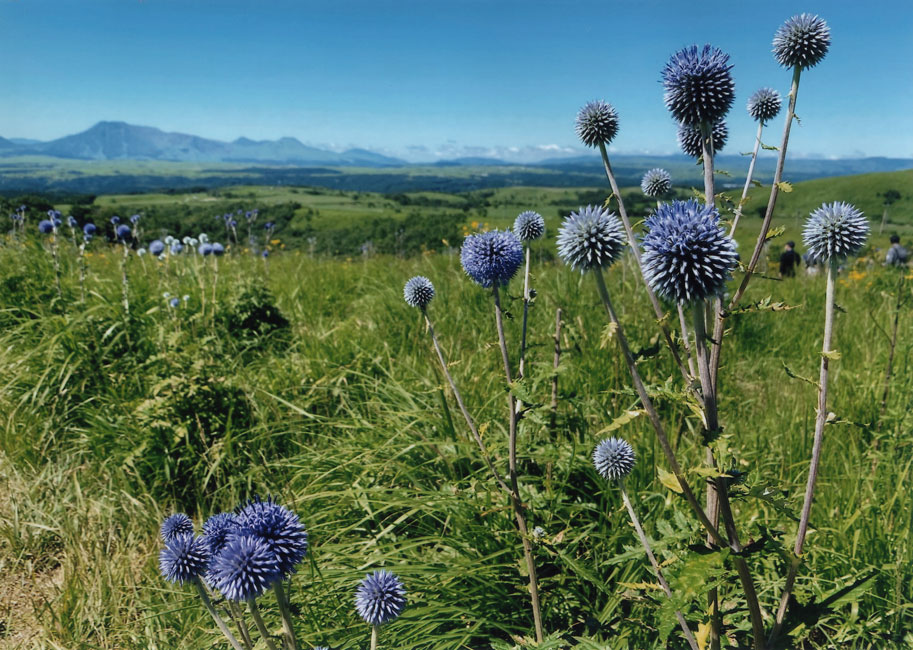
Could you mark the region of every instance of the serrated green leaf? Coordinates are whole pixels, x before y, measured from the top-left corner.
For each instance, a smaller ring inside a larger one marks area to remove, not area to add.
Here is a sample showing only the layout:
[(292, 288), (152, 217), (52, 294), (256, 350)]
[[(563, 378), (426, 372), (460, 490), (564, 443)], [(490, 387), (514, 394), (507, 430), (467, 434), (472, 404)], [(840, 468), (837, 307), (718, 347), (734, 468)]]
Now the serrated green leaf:
[(775, 238), (781, 236), (785, 231), (785, 226), (779, 226), (769, 230), (765, 238), (765, 242)]
[(838, 350), (830, 350), (828, 351), (822, 351), (821, 355), (831, 360), (838, 360), (842, 357)]
[(645, 411), (637, 409), (638, 410), (627, 410), (621, 415), (617, 417), (608, 425), (597, 433), (598, 437), (609, 432), (617, 430), (626, 424), (632, 421), (639, 416), (645, 413)]
[(759, 180), (755, 179), (751, 179), (750, 183), (755, 187), (763, 187), (763, 185)]
[(669, 489), (679, 494), (683, 493), (683, 488), (679, 483), (677, 478), (674, 474), (669, 472), (658, 466), (657, 469), (659, 481)]
[(762, 143), (761, 144), (762, 149), (772, 151), (779, 151), (779, 147), (773, 145), (769, 145)]
[(777, 188), (785, 193), (790, 193), (793, 191), (793, 187), (790, 182), (782, 181), (777, 183)]

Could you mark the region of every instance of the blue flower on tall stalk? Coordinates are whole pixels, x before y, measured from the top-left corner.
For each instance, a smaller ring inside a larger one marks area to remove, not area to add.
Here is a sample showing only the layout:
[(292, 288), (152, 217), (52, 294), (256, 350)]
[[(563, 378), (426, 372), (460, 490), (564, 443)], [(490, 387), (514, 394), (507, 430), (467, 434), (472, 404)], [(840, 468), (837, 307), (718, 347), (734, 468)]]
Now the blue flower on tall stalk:
[(132, 232), (130, 227), (125, 224), (121, 224), (116, 227), (115, 232), (116, 238), (123, 243), (129, 242), (132, 238)]
[(628, 442), (620, 438), (612, 437), (601, 441), (596, 447), (593, 453), (594, 466), (600, 475), (607, 480), (616, 481), (626, 478), (634, 468), (636, 457), (635, 452)]
[(721, 294), (737, 263), (737, 255), (734, 242), (720, 226), (718, 211), (714, 208), (691, 199), (660, 204), (645, 222), (647, 229), (642, 241), (643, 254), (642, 259), (644, 277), (656, 293), (668, 301), (689, 304)]
[(212, 255), (213, 251), (213, 246), (208, 243), (202, 243), (198, 249), (198, 253), (203, 256), (207, 256)]
[(356, 592), (355, 603), (357, 612), (366, 623), (373, 626), (379, 626), (394, 620), (400, 616), (406, 605), (406, 592), (400, 580), (392, 573), (385, 570), (380, 570), (368, 575), (362, 580)]
[(165, 248), (165, 243), (160, 240), (156, 239), (151, 242), (148, 247), (149, 253), (154, 256), (159, 256), (164, 252)]
[(39, 231), (43, 234), (50, 234), (54, 232), (55, 227), (53, 221), (49, 220), (40, 220), (38, 227)]
[(183, 244), (179, 241), (175, 240), (170, 247), (170, 254), (175, 255), (180, 254), (184, 247)]
[(734, 86), (728, 54), (719, 49), (708, 44), (699, 50), (696, 44), (685, 48), (673, 54), (662, 71), (662, 80), (665, 91), (664, 102), (676, 121), (687, 124), (713, 123), (725, 116), (734, 101)]
[(429, 279), (423, 276), (415, 276), (405, 283), (403, 292), (405, 302), (409, 305), (420, 309), (424, 311), (435, 296), (434, 286)]
[(779, 27), (775, 34), (773, 41), (773, 52), (778, 62), (784, 67), (806, 69), (813, 67), (823, 59), (829, 49), (830, 41), (830, 31), (826, 22), (817, 15), (804, 13), (792, 17)]
[(214, 242), (211, 246), (211, 253), (216, 256), (220, 256), (224, 254), (226, 248), (222, 244), (218, 242)]
[(262, 540), (275, 556), (277, 571), (284, 576), (290, 575), (305, 556), (308, 548), (308, 536), (304, 526), (296, 514), (268, 498), (265, 502), (257, 497), (238, 510), (235, 516), (235, 520), (237, 528), (236, 535), (250, 535)]
[(69, 228), (75, 228), (79, 225), (78, 224), (77, 220), (71, 215), (69, 215), (66, 220)]
[(140, 221), (141, 217), (139, 214), (135, 214), (130, 217), (130, 221), (132, 224), (136, 224)]
[(513, 230), (520, 240), (526, 242), (534, 241), (543, 237), (545, 233), (545, 222), (543, 217), (539, 213), (532, 211), (524, 211), (519, 214), (515, 220)]
[[(692, 125), (681, 123), (678, 129), (678, 141), (683, 152), (687, 155), (694, 158), (700, 158), (703, 154), (703, 137), (700, 125)], [(728, 129), (724, 120), (721, 119), (714, 123), (711, 131), (713, 144), (713, 152), (717, 153), (724, 147), (728, 137)]]
[(209, 555), (201, 537), (196, 537), (191, 533), (183, 533), (175, 536), (167, 541), (159, 556), (159, 566), (162, 576), (168, 581), (181, 584), (192, 581), (205, 573), (209, 562)]
[(671, 177), (668, 171), (660, 168), (655, 168), (647, 171), (642, 178), (641, 185), (642, 192), (647, 196), (653, 198), (660, 198), (666, 195), (671, 189)]
[(110, 223), (115, 226), (119, 224), (120, 222), (120, 217), (118, 216), (112, 216), (110, 219)]
[(461, 263), (467, 275), (485, 289), (496, 283), (503, 286), (512, 278), (523, 263), (524, 258), (522, 245), (518, 237), (511, 231), (494, 230), (467, 236), (461, 249)]
[(191, 518), (183, 513), (177, 513), (167, 517), (161, 525), (160, 534), (163, 541), (167, 542), (178, 535), (191, 534), (195, 531)]
[(618, 128), (618, 117), (615, 108), (609, 103), (602, 101), (591, 101), (581, 108), (576, 119), (575, 129), (579, 138), (586, 146), (595, 147), (609, 144), (617, 134)]
[(83, 231), (84, 235), (90, 236), (90, 237), (95, 235), (97, 231), (97, 228), (94, 223), (86, 223), (83, 227)]
[[(230, 535), (237, 530), (237, 525), (235, 517), (232, 513), (220, 513), (210, 516), (203, 525), (203, 538), (210, 552), (213, 556), (217, 555), (227, 543)], [(185, 301), (190, 297), (185, 296)]]
[(765, 123), (776, 117), (781, 108), (781, 99), (779, 94), (776, 90), (769, 88), (761, 88), (751, 95), (747, 104), (747, 109), (750, 116), (756, 121)]
[(810, 214), (803, 231), (803, 240), (813, 258), (821, 262), (835, 260), (839, 261), (858, 252), (864, 244), (869, 233), (870, 226), (863, 213), (851, 204), (843, 202), (824, 203)]
[(233, 535), (217, 555), (213, 558), (207, 579), (227, 600), (238, 601), (252, 600), (261, 595), (281, 577), (275, 554), (266, 541), (251, 535)]
[(584, 271), (597, 268), (608, 267), (620, 257), (626, 244), (626, 237), (619, 218), (603, 206), (589, 205), (567, 216), (560, 227), (556, 242), (559, 257), (572, 268)]

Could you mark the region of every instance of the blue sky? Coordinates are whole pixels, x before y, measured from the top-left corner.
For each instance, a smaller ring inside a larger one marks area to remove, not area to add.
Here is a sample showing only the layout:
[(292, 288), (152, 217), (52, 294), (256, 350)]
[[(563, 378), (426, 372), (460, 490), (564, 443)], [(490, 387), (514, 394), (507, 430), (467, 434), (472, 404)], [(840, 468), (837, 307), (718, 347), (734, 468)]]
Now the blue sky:
[[(797, 111), (802, 121), (791, 140), (790, 150), (797, 155), (834, 157), (868, 155), (913, 157), (913, 9), (907, 1), (773, 0), (765, 3), (704, 0), (689, 2), (630, 1), (368, 0), (0, 0), (0, 22), (4, 35), (4, 61), (0, 68), (0, 136), (50, 139), (80, 131), (105, 118), (226, 140), (242, 136), (265, 140), (291, 135), (309, 144), (337, 148), (359, 146), (414, 159), (493, 154), (523, 160), (580, 149), (572, 128), (577, 109), (589, 99), (604, 99), (617, 107), (622, 125), (613, 147), (617, 152), (676, 152), (675, 126), (662, 104), (661, 67), (672, 52), (686, 45), (710, 42), (731, 54), (738, 97), (729, 118), (729, 154), (749, 149), (755, 130), (743, 107), (750, 93), (764, 85), (788, 92), (790, 72), (779, 68), (770, 52), (773, 33), (788, 16), (804, 11), (819, 13), (832, 26), (832, 49), (819, 66), (803, 74)], [(782, 125), (778, 119), (766, 139), (777, 142)]]

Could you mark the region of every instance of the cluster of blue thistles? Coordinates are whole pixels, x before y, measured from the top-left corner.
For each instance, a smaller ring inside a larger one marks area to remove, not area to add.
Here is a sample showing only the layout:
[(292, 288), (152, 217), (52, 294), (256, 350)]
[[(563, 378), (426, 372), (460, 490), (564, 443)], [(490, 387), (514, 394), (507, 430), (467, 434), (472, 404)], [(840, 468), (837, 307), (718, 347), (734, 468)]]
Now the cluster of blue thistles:
[(276, 582), (290, 576), (305, 556), (308, 546), (307, 532), (296, 514), (271, 499), (263, 500), (255, 498), (232, 513), (220, 513), (212, 516), (204, 523), (202, 536), (195, 536), (193, 523), (187, 515), (176, 514), (169, 517), (162, 523), (161, 536), (165, 545), (159, 556), (160, 569), (164, 578), (172, 582), (183, 583), (203, 579), (226, 598), (233, 601), (245, 601), (257, 598)]
[(626, 441), (620, 438), (612, 437), (601, 441), (593, 451), (593, 463), (598, 473), (607, 480), (618, 481), (627, 477), (634, 468), (636, 456), (632, 446)]
[(461, 251), (461, 263), (466, 274), (478, 284), (486, 289), (495, 285), (506, 285), (524, 262), (523, 245), (517, 235), (510, 231), (494, 230), (468, 236), (464, 241)]
[(813, 258), (820, 262), (843, 259), (858, 252), (866, 241), (870, 227), (863, 213), (854, 206), (843, 201), (824, 204), (812, 212), (806, 222), (803, 232), (803, 240)]
[(761, 88), (751, 95), (747, 103), (747, 108), (748, 112), (753, 119), (758, 122), (765, 123), (774, 118), (779, 112), (781, 108), (781, 98), (778, 92), (770, 88)]
[(599, 268), (607, 268), (620, 257), (626, 243), (625, 235), (620, 221), (616, 215), (603, 206), (587, 205), (565, 218), (559, 230), (556, 242), (558, 254), (565, 263), (573, 268), (583, 271)]
[[(700, 158), (703, 154), (703, 134), (700, 125), (688, 124), (681, 123), (678, 129), (678, 139), (681, 149), (685, 154), (694, 158)], [(711, 130), (713, 153), (718, 153), (724, 146), (728, 138), (728, 129), (724, 120), (720, 119), (714, 123)]]
[(655, 293), (669, 301), (684, 304), (693, 303), (721, 294), (737, 263), (735, 243), (726, 235), (719, 222), (719, 214), (715, 208), (692, 200), (661, 203), (645, 222), (647, 231), (642, 240), (643, 253), (642, 262), (645, 278)]
[(826, 22), (817, 15), (805, 13), (791, 17), (776, 32), (773, 41), (773, 52), (778, 62), (784, 67), (805, 69), (813, 67), (823, 59), (827, 52), (830, 45), (830, 31)]
[(734, 85), (729, 62), (729, 55), (710, 45), (706, 45), (699, 50), (696, 44), (674, 53), (662, 70), (662, 79), (665, 92), (664, 98), (666, 106), (676, 121), (687, 124), (713, 123), (725, 116), (734, 101)]
[(641, 182), (641, 189), (646, 196), (653, 198), (660, 198), (666, 195), (671, 189), (671, 177), (668, 171), (660, 168), (655, 168), (647, 171), (644, 175)]
[(368, 575), (362, 580), (357, 589), (355, 599), (356, 610), (363, 620), (370, 625), (377, 626), (387, 623), (399, 617), (406, 605), (406, 591), (400, 580), (392, 573), (384, 570), (380, 570)]
[(532, 211), (524, 211), (519, 214), (515, 220), (513, 230), (520, 240), (526, 242), (530, 242), (542, 238), (545, 233), (545, 223), (544, 219), (539, 213)]

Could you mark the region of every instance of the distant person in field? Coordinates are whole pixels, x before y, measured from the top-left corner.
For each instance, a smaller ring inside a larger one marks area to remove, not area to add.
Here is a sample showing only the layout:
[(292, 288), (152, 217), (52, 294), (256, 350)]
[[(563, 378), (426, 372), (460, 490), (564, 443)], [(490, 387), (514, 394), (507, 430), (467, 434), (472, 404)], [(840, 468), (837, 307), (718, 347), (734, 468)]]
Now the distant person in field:
[(806, 267), (806, 274), (810, 276), (816, 275), (819, 270), (818, 266), (818, 262), (809, 250), (802, 257), (804, 263)]
[(788, 241), (785, 246), (779, 260), (779, 272), (781, 277), (795, 277), (797, 268), (801, 263), (801, 258), (795, 250), (795, 243), (792, 241)]
[(894, 234), (890, 238), (891, 245), (886, 255), (885, 264), (887, 266), (906, 266), (909, 259), (909, 253), (900, 243), (900, 239), (898, 235)]

